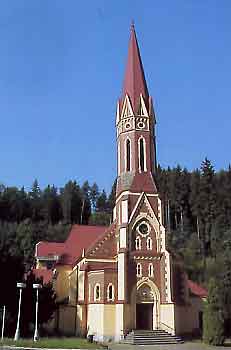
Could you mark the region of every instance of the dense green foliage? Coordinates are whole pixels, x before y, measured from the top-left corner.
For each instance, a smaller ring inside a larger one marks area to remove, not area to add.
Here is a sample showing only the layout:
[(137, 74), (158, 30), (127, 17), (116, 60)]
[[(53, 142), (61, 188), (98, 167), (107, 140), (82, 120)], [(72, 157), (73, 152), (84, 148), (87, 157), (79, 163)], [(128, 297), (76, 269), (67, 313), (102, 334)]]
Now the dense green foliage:
[(203, 330), (203, 340), (205, 343), (217, 346), (219, 345), (223, 345), (225, 339), (224, 332), (224, 317), (222, 305), (220, 286), (215, 279), (211, 278), (208, 291), (209, 293), (208, 297), (206, 301), (204, 313), (203, 318), (204, 329)]
[(219, 265), (224, 263), (224, 253), (231, 245), (231, 167), (226, 171), (215, 172), (211, 163), (207, 158), (202, 164), (201, 168), (191, 172), (178, 166), (172, 169), (162, 169), (158, 167), (156, 178), (165, 213), (164, 222), (167, 232), (168, 247), (183, 256), (189, 277), (198, 282), (207, 284), (210, 278), (218, 273), (220, 269)]
[[(180, 167), (163, 169), (159, 166), (155, 175), (155, 179), (162, 202), (164, 217), (164, 224), (167, 230), (167, 240), (168, 248), (183, 257), (189, 278), (206, 286), (213, 277), (221, 284), (223, 292), (220, 296), (224, 319), (231, 319), (231, 259), (230, 255), (231, 241), (231, 167), (216, 173), (210, 161), (206, 158), (199, 169), (190, 172)], [(110, 196), (104, 191), (100, 191), (96, 183), (90, 185), (87, 180), (81, 187), (76, 181), (70, 181), (61, 189), (48, 185), (45, 189), (41, 190), (36, 179), (29, 192), (22, 188), (0, 186), (0, 264), (1, 274), (12, 291), (16, 280), (20, 279), (24, 270), (28, 271), (33, 264), (35, 243), (42, 240), (57, 241), (65, 240), (72, 224), (110, 225), (112, 217), (112, 209), (114, 205), (116, 184), (114, 182)], [(8, 297), (12, 302), (12, 309), (15, 302), (15, 290), (9, 295), (1, 289), (0, 294), (0, 305), (7, 302)], [(16, 263), (18, 268), (14, 269)], [(6, 274), (6, 265), (8, 270)]]
[[(25, 335), (30, 333), (30, 325), (34, 323), (35, 317), (35, 292), (32, 287), (32, 283), (36, 281), (32, 274), (28, 274), (34, 263), (35, 244), (41, 240), (54, 241), (65, 241), (72, 224), (88, 224), (92, 210), (91, 224), (101, 224), (108, 225), (111, 220), (111, 209), (113, 205), (113, 192), (108, 198), (105, 191), (100, 192), (96, 183), (90, 186), (87, 180), (81, 187), (74, 181), (69, 181), (64, 187), (59, 190), (54, 186), (47, 186), (43, 191), (40, 188), (36, 179), (30, 191), (26, 192), (24, 188), (20, 189), (13, 187), (6, 187), (0, 184), (0, 272), (1, 276), (0, 301), (0, 307), (6, 304), (7, 316), (7, 334), (13, 335), (16, 325), (18, 294), (16, 287), (16, 282), (23, 280), (25, 271), (27, 273), (27, 288), (23, 291), (22, 306), (22, 327), (21, 332)], [(55, 308), (55, 297), (51, 283), (44, 286), (40, 293), (39, 323), (41, 324), (51, 318)]]

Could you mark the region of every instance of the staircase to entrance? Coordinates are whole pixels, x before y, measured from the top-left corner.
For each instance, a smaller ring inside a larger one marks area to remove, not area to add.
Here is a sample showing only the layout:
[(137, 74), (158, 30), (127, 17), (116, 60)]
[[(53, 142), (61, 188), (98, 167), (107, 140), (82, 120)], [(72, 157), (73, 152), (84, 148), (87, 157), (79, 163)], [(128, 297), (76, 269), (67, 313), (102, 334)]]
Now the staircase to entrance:
[(173, 335), (163, 330), (133, 330), (126, 336), (123, 342), (123, 343), (130, 344), (139, 345), (143, 345), (174, 344), (183, 343), (182, 339), (180, 337), (176, 336)]

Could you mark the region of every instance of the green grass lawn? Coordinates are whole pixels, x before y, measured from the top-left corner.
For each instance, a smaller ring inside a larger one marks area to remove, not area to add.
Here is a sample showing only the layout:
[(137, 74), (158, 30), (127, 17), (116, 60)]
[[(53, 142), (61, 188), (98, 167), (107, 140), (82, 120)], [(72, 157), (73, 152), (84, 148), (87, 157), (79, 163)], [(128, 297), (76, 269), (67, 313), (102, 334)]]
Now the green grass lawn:
[(69, 338), (62, 337), (58, 338), (42, 338), (38, 341), (37, 342), (33, 342), (33, 340), (27, 339), (21, 339), (15, 342), (13, 339), (5, 338), (2, 342), (0, 339), (0, 346), (9, 345), (21, 347), (26, 347), (45, 348), (49, 348), (76, 349), (99, 349), (103, 347), (99, 344), (93, 343), (89, 343), (86, 339), (78, 338)]

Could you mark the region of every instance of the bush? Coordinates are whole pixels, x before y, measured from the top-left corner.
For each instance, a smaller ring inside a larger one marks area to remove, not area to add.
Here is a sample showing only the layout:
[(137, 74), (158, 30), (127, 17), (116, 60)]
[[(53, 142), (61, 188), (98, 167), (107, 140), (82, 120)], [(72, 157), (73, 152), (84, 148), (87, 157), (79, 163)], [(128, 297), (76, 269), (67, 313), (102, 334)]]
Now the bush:
[(211, 279), (209, 285), (208, 298), (205, 307), (203, 317), (203, 341), (208, 344), (217, 346), (218, 345), (223, 345), (225, 339), (224, 334), (224, 317), (222, 307), (220, 292), (219, 284), (213, 279)]

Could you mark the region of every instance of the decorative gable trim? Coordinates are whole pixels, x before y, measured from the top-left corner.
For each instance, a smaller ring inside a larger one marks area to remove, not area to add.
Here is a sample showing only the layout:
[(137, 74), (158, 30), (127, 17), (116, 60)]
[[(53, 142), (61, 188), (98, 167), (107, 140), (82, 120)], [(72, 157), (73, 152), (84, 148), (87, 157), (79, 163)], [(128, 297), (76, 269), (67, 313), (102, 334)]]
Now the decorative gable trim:
[(156, 220), (158, 225), (160, 224), (152, 208), (147, 196), (145, 192), (142, 192), (132, 212), (129, 219), (129, 225), (132, 221), (134, 216), (137, 211), (138, 208), (142, 202), (143, 201), (148, 208), (148, 210), (150, 214), (149, 215), (152, 219)]
[(143, 98), (142, 94), (140, 94), (140, 100), (139, 115), (142, 116), (149, 117), (147, 109)]
[(129, 117), (134, 116), (134, 114), (132, 106), (130, 102), (130, 100), (127, 94), (126, 94), (123, 105), (121, 114), (121, 118), (125, 118)]
[(113, 224), (108, 231), (106, 231), (104, 236), (99, 240), (88, 250), (86, 255), (90, 258), (91, 257), (95, 256), (95, 255), (99, 249), (103, 246), (106, 241), (110, 239), (114, 236), (115, 236), (115, 229), (114, 224)]

